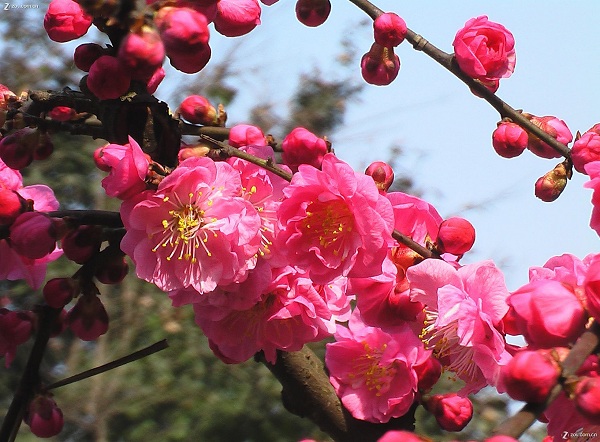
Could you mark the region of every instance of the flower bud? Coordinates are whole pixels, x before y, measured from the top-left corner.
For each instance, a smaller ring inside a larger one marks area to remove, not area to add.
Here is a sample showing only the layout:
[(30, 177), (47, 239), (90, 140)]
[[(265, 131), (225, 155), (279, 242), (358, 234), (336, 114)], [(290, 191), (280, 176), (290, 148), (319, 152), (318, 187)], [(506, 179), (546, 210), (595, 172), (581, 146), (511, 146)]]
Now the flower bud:
[(87, 225), (82, 225), (68, 232), (61, 240), (61, 244), (64, 254), (68, 259), (77, 263), (82, 264), (86, 262), (99, 250), (102, 239), (101, 237), (102, 229), (97, 226)]
[(214, 125), (217, 123), (217, 112), (216, 110), (205, 97), (198, 95), (191, 95), (184, 99), (179, 108), (179, 112), (184, 119), (193, 124)]
[(517, 353), (514, 356), (507, 364), (501, 367), (500, 378), (499, 382), (510, 397), (516, 400), (537, 403), (543, 403), (552, 389), (556, 384), (561, 373), (561, 369), (558, 363), (552, 356), (549, 351), (540, 350), (534, 351), (523, 350)]
[(245, 124), (240, 124), (233, 126), (230, 130), (228, 140), (228, 144), (234, 147), (253, 146), (266, 146), (267, 144), (265, 136), (262, 130), (257, 126)]
[(472, 248), (475, 241), (475, 230), (471, 223), (465, 219), (458, 217), (452, 217), (445, 220), (440, 224), (436, 241), (437, 247), (441, 253), (450, 253), (459, 256), (461, 256)]
[(107, 55), (107, 50), (101, 46), (95, 43), (87, 43), (79, 45), (75, 50), (74, 53), (74, 63), (77, 68), (85, 72), (89, 72), (92, 65), (97, 59), (104, 55)]
[(587, 174), (584, 167), (587, 163), (600, 160), (600, 134), (590, 131), (582, 135), (579, 139), (575, 141), (571, 150), (571, 158), (575, 169), (580, 173)]
[(25, 412), (24, 419), (25, 423), (30, 427), (32, 433), (36, 436), (42, 438), (49, 438), (58, 435), (63, 429), (64, 421), (62, 412), (55, 402), (49, 394), (38, 394), (30, 402)]
[(377, 442), (424, 442), (430, 440), (422, 438), (414, 433), (408, 431), (398, 430), (390, 430), (385, 433), (382, 437), (377, 440)]
[(193, 146), (189, 146), (182, 143), (181, 147), (178, 153), (178, 160), (181, 164), (184, 160), (188, 158), (195, 157), (199, 158), (207, 156), (211, 149), (206, 145), (202, 143)]
[(208, 44), (209, 38), (208, 22), (206, 16), (193, 9), (185, 7), (164, 7), (159, 9), (155, 17), (155, 22), (164, 45), (166, 53), (170, 60), (171, 65), (182, 72), (190, 74), (200, 71), (209, 61), (211, 54), (211, 50)]
[(48, 112), (47, 116), (53, 120), (63, 122), (71, 120), (76, 114), (76, 112), (74, 109), (67, 106), (57, 106)]
[(564, 163), (560, 163), (552, 170), (548, 172), (537, 180), (535, 184), (535, 196), (545, 202), (551, 202), (557, 199), (561, 194), (565, 188), (570, 174)]
[(71, 301), (78, 293), (79, 288), (77, 282), (71, 278), (53, 278), (46, 283), (43, 289), (43, 295), (46, 302), (50, 307), (57, 309), (61, 309)]
[(33, 160), (33, 153), (40, 139), (40, 133), (38, 129), (26, 127), (14, 132), (4, 137), (0, 140), (0, 157), (8, 167), (16, 170), (20, 170), (28, 166)]
[(431, 356), (421, 364), (413, 366), (413, 368), (418, 378), (418, 390), (421, 392), (426, 392), (430, 391), (440, 378), (442, 371), (442, 366), (438, 359)]
[(77, 337), (85, 341), (90, 341), (95, 340), (100, 336), (106, 333), (108, 329), (109, 320), (108, 315), (100, 299), (95, 295), (81, 295), (75, 305), (67, 314), (66, 322)]
[(103, 259), (99, 259), (99, 264), (96, 269), (95, 276), (98, 280), (100, 282), (107, 285), (120, 283), (124, 279), (128, 272), (128, 265), (123, 254), (119, 251), (116, 253), (112, 253), (111, 249), (106, 249), (102, 254)]
[(387, 192), (394, 180), (394, 174), (393, 170), (390, 165), (384, 162), (380, 161), (375, 161), (369, 165), (365, 171), (365, 174), (371, 176), (380, 192)]
[(217, 14), (214, 19), (215, 30), (221, 34), (228, 37), (235, 37), (247, 34), (260, 24), (261, 9), (257, 0), (219, 0), (217, 3)]
[(117, 57), (125, 67), (130, 70), (132, 78), (145, 81), (149, 79), (157, 69), (161, 67), (165, 58), (165, 49), (158, 32), (148, 26), (143, 26), (136, 32), (131, 32), (127, 34), (120, 44)]
[(9, 236), (11, 248), (20, 255), (32, 259), (40, 259), (51, 253), (56, 247), (57, 232), (56, 227), (52, 219), (46, 214), (39, 212), (26, 212), (18, 216), (10, 228), (10, 236)]
[(46, 132), (40, 133), (38, 142), (33, 151), (33, 159), (37, 161), (47, 159), (53, 153), (54, 147), (50, 135)]
[(16, 218), (27, 209), (27, 204), (24, 198), (22, 197), (15, 191), (0, 187), (0, 225), (12, 224)]
[(381, 86), (388, 85), (397, 77), (400, 67), (400, 60), (398, 56), (394, 54), (393, 47), (385, 47), (373, 42), (370, 50), (361, 58), (361, 73), (365, 81), (370, 84)]
[[(565, 122), (553, 116), (538, 117), (527, 113), (522, 114), (534, 124), (561, 143), (566, 145), (572, 141), (573, 137)], [(545, 158), (557, 158), (561, 157), (561, 154), (532, 134), (529, 134), (528, 149), (536, 155)]]
[[(518, 442), (518, 440), (510, 436), (502, 435), (496, 435), (489, 438), (484, 439), (484, 442)], [(545, 440), (541, 442), (545, 442)]]
[(322, 138), (317, 137), (315, 134), (302, 127), (297, 127), (286, 136), (282, 142), (282, 160), (287, 165), (295, 172), (301, 164), (309, 164), (316, 168), (320, 168), (324, 156), (328, 151), (328, 147), (326, 141)]
[(600, 320), (600, 257), (597, 255), (589, 264), (585, 277), (583, 286), (585, 291), (585, 299), (586, 308), (590, 316), (591, 316), (598, 321)]
[(435, 395), (431, 396), (424, 405), (434, 416), (439, 425), (443, 430), (450, 431), (461, 431), (470, 421), (473, 415), (473, 406), (471, 402), (468, 398), (459, 396), (455, 393), (450, 393), (442, 395)]
[(8, 104), (12, 101), (16, 101), (17, 97), (13, 92), (9, 90), (9, 88), (2, 84), (0, 84), (0, 127), (4, 126), (6, 120), (6, 116), (8, 112)]
[(589, 377), (585, 376), (576, 385), (573, 398), (576, 409), (594, 425), (600, 425), (600, 376)]
[(492, 135), (492, 141), (493, 147), (497, 154), (505, 158), (512, 158), (518, 156), (527, 148), (528, 142), (528, 133), (516, 123), (503, 121), (498, 124), (498, 126)]
[(374, 39), (377, 44), (386, 47), (393, 47), (397, 46), (403, 42), (407, 33), (407, 26), (404, 20), (395, 13), (386, 12), (375, 19), (373, 23), (374, 31)]
[(3, 307), (0, 311), (0, 357), (5, 356), (5, 366), (9, 367), (15, 357), (17, 346), (26, 342), (31, 336), (33, 328), (32, 316), (27, 311), (10, 311)]
[(86, 83), (89, 90), (100, 100), (116, 99), (125, 94), (129, 90), (131, 79), (130, 74), (126, 67), (115, 57), (106, 55), (100, 57), (94, 62), (90, 68)]
[(70, 0), (52, 0), (44, 17), (44, 27), (50, 39), (57, 42), (67, 42), (78, 38), (84, 35), (92, 24), (92, 17), (85, 13), (77, 2)]
[(331, 10), (331, 4), (330, 0), (297, 0), (295, 8), (296, 16), (299, 22), (309, 27), (316, 27), (324, 23), (327, 19)]
[(148, 80), (146, 86), (148, 94), (154, 94), (158, 87), (165, 77), (165, 72), (162, 66), (156, 70)]

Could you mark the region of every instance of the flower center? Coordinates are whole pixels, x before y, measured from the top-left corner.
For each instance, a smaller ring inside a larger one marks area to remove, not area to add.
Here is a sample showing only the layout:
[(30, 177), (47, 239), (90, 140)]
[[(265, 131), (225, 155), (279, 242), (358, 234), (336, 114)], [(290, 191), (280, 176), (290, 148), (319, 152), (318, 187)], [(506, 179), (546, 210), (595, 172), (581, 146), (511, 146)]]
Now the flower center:
[[(212, 256), (206, 245), (208, 238), (207, 231), (202, 228), (206, 225), (205, 218), (205, 211), (198, 207), (197, 201), (193, 193), (188, 194), (189, 201), (184, 204), (175, 193), (175, 201), (173, 201), (167, 196), (162, 201), (175, 207), (169, 211), (170, 218), (161, 220), (163, 229), (161, 237), (152, 251), (155, 252), (161, 248), (171, 248), (170, 252), (166, 258), (169, 261), (174, 258), (189, 261), (192, 263), (197, 263), (196, 250), (202, 248), (206, 253), (208, 257)], [(208, 206), (212, 205), (212, 200), (207, 201)], [(199, 191), (197, 197), (201, 197), (202, 193)]]
[[(344, 236), (352, 232), (354, 225), (354, 221), (353, 216), (346, 204), (342, 201), (325, 202), (315, 201), (307, 206), (306, 216), (301, 223), (301, 229), (306, 236), (310, 237), (324, 249), (332, 248), (333, 256), (338, 256), (344, 244)], [(345, 252), (341, 258), (345, 258)]]
[(350, 379), (357, 383), (363, 383), (369, 391), (376, 391), (376, 396), (380, 396), (388, 390), (391, 382), (397, 371), (393, 365), (380, 365), (382, 355), (388, 345), (384, 344), (378, 348), (373, 348), (367, 343), (363, 341), (364, 353), (360, 357), (353, 361), (353, 372), (349, 374)]

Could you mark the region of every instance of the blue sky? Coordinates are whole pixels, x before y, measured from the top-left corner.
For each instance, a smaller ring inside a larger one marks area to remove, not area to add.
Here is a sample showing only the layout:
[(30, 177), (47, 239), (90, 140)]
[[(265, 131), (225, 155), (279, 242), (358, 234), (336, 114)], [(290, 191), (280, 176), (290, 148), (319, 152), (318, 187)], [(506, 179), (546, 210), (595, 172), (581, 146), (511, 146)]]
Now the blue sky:
[[(591, 191), (582, 188), (587, 178), (577, 174), (557, 202), (544, 204), (533, 196), (533, 186), (537, 178), (553, 168), (559, 161), (538, 158), (527, 152), (511, 161), (497, 156), (491, 146), (491, 134), (499, 117), (488, 104), (472, 95), (462, 83), (426, 56), (405, 43), (396, 50), (403, 63), (399, 76), (391, 85), (384, 87), (367, 86), (359, 101), (350, 106), (343, 128), (332, 137), (336, 153), (360, 171), (373, 160), (388, 159), (390, 145), (400, 144), (406, 154), (397, 173), (410, 175), (427, 200), (434, 204), (443, 216), (460, 215), (469, 219), (478, 230), (475, 249), (462, 260), (466, 263), (492, 258), (505, 272), (509, 289), (515, 289), (527, 281), (528, 266), (541, 265), (552, 256), (569, 252), (581, 257), (600, 250), (600, 239), (588, 226), (591, 209)], [(597, 86), (600, 55), (600, 36), (597, 19), (600, 14), (600, 2), (586, 1), (457, 1), (402, 2), (388, 0), (375, 3), (382, 9), (396, 12), (405, 19), (409, 27), (443, 50), (451, 53), (453, 36), (469, 18), (484, 14), (505, 26), (515, 35), (517, 62), (513, 77), (502, 80), (498, 95), (514, 107), (538, 115), (554, 115), (564, 120), (573, 132), (586, 130), (600, 120), (600, 90)], [(306, 28), (295, 19), (293, 0), (282, 0), (273, 6), (263, 8), (262, 24), (248, 36), (227, 40), (214, 33), (211, 37), (214, 58), (219, 59), (241, 42), (239, 69), (249, 71), (243, 80), (239, 99), (227, 109), (230, 123), (243, 122), (249, 108), (265, 99), (285, 110), (286, 100), (296, 83), (298, 74), (317, 68), (328, 75), (336, 75), (336, 66), (332, 61), (339, 52), (342, 37), (349, 36), (361, 54), (367, 51), (372, 41), (371, 27), (358, 25), (367, 16), (348, 2), (334, 1), (329, 20), (319, 28)], [(354, 74), (360, 79), (360, 70), (356, 65)]]

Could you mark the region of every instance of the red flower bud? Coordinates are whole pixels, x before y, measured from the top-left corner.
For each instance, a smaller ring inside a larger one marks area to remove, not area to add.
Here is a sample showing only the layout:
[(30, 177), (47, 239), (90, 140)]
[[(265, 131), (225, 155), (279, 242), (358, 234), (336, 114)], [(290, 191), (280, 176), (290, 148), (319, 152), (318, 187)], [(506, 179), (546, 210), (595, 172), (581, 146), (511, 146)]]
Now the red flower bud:
[(248, 33), (261, 23), (260, 19), (261, 9), (257, 0), (219, 0), (217, 3), (217, 13), (214, 19), (215, 30), (221, 34), (230, 37), (240, 36)]
[(576, 384), (573, 400), (578, 411), (584, 416), (594, 425), (600, 425), (600, 377), (593, 376), (595, 377), (584, 377)]
[(535, 184), (535, 196), (545, 202), (552, 202), (558, 198), (566, 187), (570, 173), (567, 169), (564, 163), (560, 163), (552, 170), (548, 172), (537, 180)]
[(101, 100), (116, 99), (125, 94), (129, 90), (131, 79), (129, 71), (116, 57), (105, 55), (100, 57), (94, 62), (90, 68), (86, 83), (89, 90), (97, 97)]
[(324, 23), (330, 14), (331, 8), (331, 4), (330, 0), (298, 0), (296, 3), (295, 10), (296, 16), (299, 21), (306, 26), (311, 27), (315, 27)]
[(48, 395), (43, 395), (39, 394), (34, 397), (29, 404), (26, 410), (24, 418), (25, 423), (30, 427), (32, 433), (36, 436), (42, 438), (48, 438), (58, 435), (63, 429), (64, 421), (62, 412), (53, 399)]
[(392, 184), (394, 180), (394, 174), (393, 170), (390, 165), (384, 162), (380, 161), (375, 161), (369, 165), (364, 173), (372, 177), (376, 184), (378, 189), (382, 192), (386, 192)]
[(46, 302), (51, 308), (61, 309), (66, 305), (77, 295), (79, 288), (75, 280), (71, 278), (53, 278), (46, 283), (43, 289), (43, 295)]
[(62, 249), (67, 258), (79, 264), (82, 264), (89, 260), (94, 253), (98, 251), (102, 240), (101, 235), (102, 231), (98, 226), (82, 225), (73, 230), (69, 231), (61, 240)]
[(84, 295), (79, 297), (77, 302), (73, 308), (67, 314), (66, 322), (77, 337), (83, 340), (88, 341), (96, 340), (100, 336), (106, 333), (108, 329), (109, 320), (108, 315), (103, 305), (98, 296), (92, 295)]
[(31, 336), (33, 325), (32, 318), (29, 311), (12, 311), (2, 308), (0, 311), (0, 357), (5, 356), (5, 363), (6, 367), (10, 366), (15, 357), (17, 346), (26, 342)]
[[(522, 114), (527, 118), (535, 125), (554, 138), (558, 141), (566, 145), (572, 141), (573, 137), (565, 122), (553, 116), (538, 117), (527, 113)], [(528, 149), (536, 155), (545, 158), (557, 158), (561, 157), (561, 154), (532, 134), (529, 135)]]
[(492, 136), (492, 142), (494, 150), (501, 156), (505, 158), (512, 158), (521, 154), (526, 148), (528, 144), (528, 133), (517, 124), (510, 122), (501, 122), (493, 133)]
[(72, 108), (65, 106), (57, 106), (47, 113), (48, 117), (56, 121), (62, 121), (62, 122), (71, 120), (76, 114), (76, 111)]
[(97, 59), (104, 55), (107, 55), (107, 50), (101, 46), (95, 43), (87, 43), (79, 45), (75, 50), (74, 53), (74, 63), (76, 67), (85, 72), (89, 72), (92, 65)]
[(228, 140), (229, 144), (234, 147), (240, 147), (252, 145), (253, 146), (266, 146), (267, 144), (265, 136), (262, 130), (257, 126), (245, 124), (239, 124), (231, 127)]
[(324, 156), (328, 151), (328, 147), (326, 141), (306, 129), (302, 127), (297, 127), (286, 136), (282, 142), (282, 159), (284, 163), (290, 167), (293, 171), (297, 171), (300, 164), (308, 164), (320, 169)]
[(184, 99), (179, 108), (179, 112), (184, 119), (193, 124), (214, 125), (217, 123), (217, 112), (216, 110), (205, 97), (198, 95), (191, 95)]
[(385, 47), (393, 47), (397, 46), (403, 42), (407, 33), (407, 26), (404, 20), (395, 13), (386, 12), (375, 19), (373, 24), (374, 30), (374, 38), (376, 43)]
[(578, 172), (586, 174), (584, 166), (588, 163), (594, 161), (600, 161), (600, 134), (592, 131), (588, 131), (581, 136), (578, 140), (575, 141), (571, 150), (571, 157), (574, 167)]
[(475, 241), (475, 229), (469, 221), (459, 217), (452, 217), (442, 222), (439, 227), (438, 235), (436, 241), (439, 250), (443, 253), (450, 253), (459, 256), (461, 256), (472, 248)]
[(165, 51), (163, 43), (157, 31), (147, 26), (143, 26), (138, 32), (131, 32), (125, 36), (120, 45), (117, 57), (130, 71), (133, 79), (144, 80), (148, 80), (159, 67), (161, 67), (165, 57)]
[(455, 393), (450, 393), (442, 395), (435, 395), (429, 398), (425, 405), (428, 410), (433, 414), (441, 428), (447, 431), (460, 431), (471, 421), (473, 414), (473, 406), (471, 402), (468, 398), (459, 396)]
[(56, 227), (52, 219), (46, 214), (39, 212), (25, 212), (19, 216), (10, 227), (10, 244), (12, 249), (20, 255), (32, 259), (40, 259), (51, 253), (56, 247), (57, 232)]
[(52, 0), (44, 17), (44, 27), (50, 39), (57, 42), (67, 42), (78, 38), (84, 35), (92, 24), (92, 17), (85, 13), (77, 2), (70, 0)]
[(364, 79), (367, 83), (380, 86), (389, 84), (397, 77), (400, 67), (400, 60), (398, 56), (394, 54), (393, 47), (385, 47), (373, 42), (370, 50), (361, 58), (361, 73)]
[(95, 277), (97, 278), (99, 282), (110, 285), (119, 283), (124, 279), (128, 272), (129, 267), (124, 257), (121, 253), (112, 254), (111, 252), (105, 259), (101, 259), (100, 263), (96, 269)]
[(26, 127), (14, 132), (4, 137), (0, 141), (0, 157), (8, 167), (16, 170), (20, 170), (28, 166), (34, 159), (33, 155), (34, 151), (37, 146), (40, 139), (40, 133), (38, 129)]
[(501, 367), (500, 383), (511, 398), (521, 401), (539, 403), (543, 402), (557, 382), (561, 372), (560, 366), (548, 350), (526, 351), (517, 352), (514, 356), (506, 365)]
[(430, 357), (421, 364), (413, 366), (418, 378), (418, 390), (421, 392), (426, 392), (430, 391), (440, 378), (442, 371), (441, 363), (435, 357)]
[(26, 210), (27, 206), (26, 200), (15, 191), (0, 187), (0, 225), (10, 224), (22, 213)]
[(429, 441), (429, 439), (422, 438), (414, 433), (408, 431), (398, 430), (390, 430), (385, 433), (377, 442), (422, 442)]

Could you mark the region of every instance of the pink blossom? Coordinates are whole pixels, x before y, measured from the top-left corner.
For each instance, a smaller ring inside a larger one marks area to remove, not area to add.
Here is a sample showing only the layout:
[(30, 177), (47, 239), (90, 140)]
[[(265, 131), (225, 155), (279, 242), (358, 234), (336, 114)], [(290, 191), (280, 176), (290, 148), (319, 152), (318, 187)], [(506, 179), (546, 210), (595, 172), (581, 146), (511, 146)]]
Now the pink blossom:
[(400, 192), (387, 193), (386, 197), (392, 204), (395, 219), (394, 228), (415, 241), (424, 246), (433, 241), (438, 233), (439, 227), (443, 219), (432, 205), (425, 201), (417, 197)]
[(574, 395), (574, 400), (576, 408), (580, 414), (581, 414), (591, 422), (596, 425), (600, 425), (600, 377), (596, 376), (585, 376), (580, 378), (575, 388)]
[(600, 160), (600, 134), (591, 131), (585, 133), (577, 140), (573, 144), (571, 151), (571, 158), (573, 162), (573, 165), (578, 172), (586, 174), (585, 165), (591, 162)]
[(85, 13), (77, 2), (70, 0), (51, 0), (50, 4), (44, 18), (44, 27), (51, 40), (58, 42), (67, 42), (78, 38), (84, 35), (92, 24), (92, 17)]
[(148, 172), (148, 168), (150, 163), (147, 156), (141, 149), (138, 143), (131, 136), (128, 143), (124, 145), (114, 144), (109, 144), (98, 149), (95, 160), (101, 169), (109, 171), (109, 175), (102, 180), (102, 185), (108, 196), (115, 197), (125, 200), (130, 198), (135, 195), (140, 193), (146, 189), (145, 179)]
[(499, 330), (502, 319), (508, 310), (506, 300), (509, 294), (504, 282), (504, 277), (491, 261), (466, 265), (457, 269), (442, 260), (429, 259), (407, 269), (407, 276), (410, 283), (412, 299), (424, 303), (427, 316), (422, 337), (446, 369), (455, 372), (467, 384), (458, 394), (466, 395), (479, 390), (487, 385), (496, 385), (501, 366), (506, 364), (510, 359), (503, 335)]
[(377, 44), (386, 47), (396, 47), (404, 41), (407, 31), (407, 26), (405, 21), (398, 15), (392, 12), (387, 12), (382, 14), (375, 19), (373, 24), (374, 30), (374, 39)]
[(123, 39), (120, 44), (117, 56), (120, 61), (130, 70), (132, 78), (145, 81), (149, 79), (156, 70), (162, 66), (165, 56), (165, 49), (162, 41), (157, 31), (147, 26), (143, 26), (136, 32), (129, 32)]
[(68, 121), (72, 119), (76, 114), (75, 109), (65, 106), (56, 106), (47, 113), (48, 117), (56, 121)]
[(384, 329), (365, 326), (357, 309), (349, 320), (348, 328), (339, 325), (335, 334), (336, 342), (327, 344), (325, 361), (330, 374), (330, 380), (345, 407), (355, 418), (372, 422), (382, 423), (403, 415), (409, 410), (416, 396), (418, 379), (413, 366), (423, 363), (430, 354), (425, 350), (422, 343), (408, 326), (396, 327)]
[(89, 90), (100, 100), (116, 99), (125, 94), (129, 89), (131, 81), (131, 76), (129, 70), (115, 57), (108, 55), (103, 55), (96, 60), (91, 66), (87, 78), (86, 83)]
[(589, 176), (591, 180), (583, 184), (585, 188), (593, 189), (592, 200), (592, 204), (593, 208), (590, 221), (590, 227), (600, 235), (600, 165), (600, 161), (594, 161), (586, 164), (584, 167), (586, 172)]
[(301, 165), (288, 187), (284, 189), (285, 198), (278, 210), (279, 233), (276, 239), (277, 246), (286, 253), (292, 264), (308, 269), (311, 278), (318, 284), (324, 284), (338, 276), (361, 277), (375, 276), (381, 272), (388, 246), (392, 244), (391, 233), (393, 221), (393, 214), (390, 202), (380, 195), (372, 179), (365, 175), (354, 172), (351, 167), (330, 153), (323, 158), (322, 171), (307, 165)]
[(2, 308), (0, 311), (0, 357), (5, 356), (5, 366), (8, 368), (14, 359), (16, 354), (17, 346), (26, 342), (31, 336), (33, 328), (33, 322), (31, 317), (28, 312), (18, 311), (12, 311)]
[(331, 4), (330, 0), (297, 0), (295, 8), (296, 17), (299, 22), (309, 27), (315, 27), (319, 26), (325, 22), (329, 16), (331, 9)]
[(514, 46), (515, 42), (512, 33), (500, 24), (488, 20), (486, 15), (468, 20), (463, 28), (457, 32), (453, 43), (456, 60), (461, 70), (471, 77), (485, 81), (508, 77), (513, 73), (516, 61)]
[(248, 33), (261, 23), (260, 19), (261, 13), (260, 3), (256, 0), (219, 0), (217, 3), (217, 13), (214, 19), (215, 28), (219, 33), (228, 37), (237, 37)]
[(282, 161), (295, 172), (301, 164), (306, 164), (311, 165), (316, 168), (320, 168), (324, 157), (328, 150), (327, 144), (324, 139), (317, 136), (303, 127), (297, 127), (286, 136), (282, 142)]
[(244, 280), (251, 265), (249, 261), (258, 251), (260, 241), (259, 232), (261, 220), (256, 210), (248, 201), (241, 197), (241, 185), (239, 173), (226, 163), (216, 163), (207, 158), (189, 158), (181, 163), (178, 168), (160, 183), (156, 192), (146, 192), (121, 206), (121, 213), (127, 232), (121, 243), (121, 247), (135, 262), (138, 277), (152, 282), (165, 291), (191, 287), (202, 293), (213, 291), (219, 283), (223, 285)]
[(262, 130), (257, 126), (245, 124), (239, 124), (232, 126), (229, 133), (228, 142), (233, 147), (251, 146), (249, 145), (258, 146), (266, 146), (267, 144), (265, 136)]
[(258, 302), (249, 309), (239, 310), (234, 308), (228, 303), (222, 303), (218, 306), (209, 304), (211, 295), (201, 297), (197, 302), (193, 304), (197, 323), (211, 342), (211, 347), (217, 356), (228, 363), (237, 363), (245, 361), (257, 352), (262, 350), (268, 362), (275, 363), (277, 356), (276, 350), (297, 351), (306, 343), (318, 341), (333, 333), (335, 329), (335, 319), (328, 307), (327, 302), (305, 273), (291, 267), (273, 269), (273, 278), (271, 284), (266, 288)]
[(549, 348), (557, 346), (565, 346), (574, 342), (583, 331), (587, 322), (587, 316), (581, 301), (572, 288), (561, 282), (554, 280), (534, 280), (520, 288), (511, 294), (507, 301), (513, 311), (518, 329), (532, 348)]
[(183, 100), (179, 108), (179, 111), (182, 117), (187, 121), (193, 124), (214, 125), (217, 123), (217, 111), (205, 97), (198, 95), (190, 95)]
[(0, 186), (0, 224), (9, 225), (22, 213), (27, 209), (27, 202), (16, 191), (4, 188)]
[(492, 142), (494, 150), (501, 156), (505, 158), (512, 158), (520, 155), (526, 148), (528, 144), (528, 133), (516, 123), (502, 121), (492, 134)]
[(393, 47), (385, 47), (373, 42), (369, 51), (361, 59), (361, 73), (363, 78), (367, 83), (380, 86), (389, 85), (397, 76), (400, 69), (400, 59), (394, 52)]
[(205, 15), (191, 8), (185, 7), (172, 7), (168, 6), (159, 9), (155, 17), (155, 22), (157, 26), (167, 54), (173, 67), (185, 73), (195, 73), (201, 70), (209, 61), (211, 54), (209, 43), (208, 21)]
[(428, 441), (431, 439), (423, 438), (411, 432), (402, 430), (390, 430), (385, 433), (382, 437), (377, 440), (377, 442), (423, 442)]
[(473, 404), (468, 398), (459, 396), (454, 393), (448, 393), (446, 394), (437, 394), (430, 397), (426, 404), (427, 409), (433, 414), (440, 427), (446, 431), (461, 431), (471, 420), (473, 416)]

